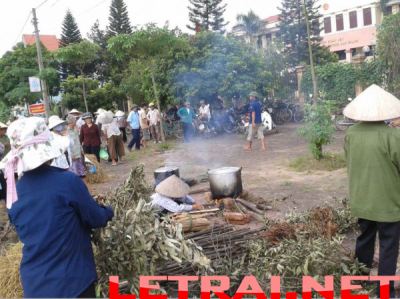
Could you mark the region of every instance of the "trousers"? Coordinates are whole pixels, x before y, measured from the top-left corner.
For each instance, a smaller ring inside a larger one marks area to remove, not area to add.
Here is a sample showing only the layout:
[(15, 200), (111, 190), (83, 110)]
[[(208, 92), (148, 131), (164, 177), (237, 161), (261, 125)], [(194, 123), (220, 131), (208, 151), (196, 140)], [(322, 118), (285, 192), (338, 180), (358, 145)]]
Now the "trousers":
[(139, 150), (140, 150), (140, 139), (141, 141), (140, 134), (140, 129), (132, 129), (132, 139), (129, 143), (128, 147), (131, 151), (134, 145), (136, 149)]
[[(375, 246), (376, 237), (378, 234), (379, 242), (379, 255), (378, 276), (391, 276), (396, 274), (396, 269), (399, 252), (400, 226), (400, 222), (392, 222), (394, 223), (372, 221), (364, 219), (359, 219), (358, 222), (361, 232), (356, 241), (356, 258), (361, 262), (365, 264), (368, 268), (372, 268)], [(391, 281), (390, 290), (390, 297), (393, 298), (395, 297), (394, 283)], [(379, 289), (377, 294), (379, 297)]]
[(190, 142), (191, 139), (193, 135), (193, 127), (192, 123), (188, 123), (182, 122), (184, 138), (184, 142), (186, 143)]

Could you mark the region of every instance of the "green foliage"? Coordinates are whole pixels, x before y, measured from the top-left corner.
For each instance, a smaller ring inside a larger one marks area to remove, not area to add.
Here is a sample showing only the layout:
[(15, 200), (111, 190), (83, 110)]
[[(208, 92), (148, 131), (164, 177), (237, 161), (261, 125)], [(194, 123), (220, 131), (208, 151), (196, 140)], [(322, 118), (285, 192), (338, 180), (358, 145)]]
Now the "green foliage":
[(84, 67), (96, 60), (100, 48), (98, 45), (84, 39), (83, 41), (63, 47), (58, 50), (56, 55), (59, 60), (63, 63), (69, 64), (74, 66), (78, 68), (82, 75)]
[[(365, 62), (361, 65), (357, 65), (345, 63), (331, 63), (320, 66), (316, 66), (316, 74), (318, 82), (319, 92), (319, 97), (325, 100), (333, 102), (336, 106), (341, 107), (347, 103), (348, 98), (355, 98), (355, 87), (358, 81), (364, 88), (372, 84), (376, 84), (381, 85), (383, 78), (382, 64), (377, 59), (369, 62)], [(302, 90), (307, 95), (312, 93), (312, 86), (311, 73), (308, 67), (304, 76), (302, 83)]]
[(378, 34), (378, 40), (377, 44), (378, 58), (381, 62), (384, 67), (385, 71), (386, 80), (386, 84), (390, 92), (394, 93), (396, 96), (400, 96), (400, 25), (400, 14), (394, 14), (385, 17), (379, 29)]
[[(279, 8), (280, 12), (280, 20), (279, 31), (282, 41), (285, 46), (285, 52), (288, 58), (288, 64), (293, 67), (303, 64), (309, 64), (307, 32), (306, 21), (303, 8), (303, 0), (282, 0), (281, 7)], [(317, 0), (306, 0), (306, 5), (307, 13), (310, 25), (311, 35), (311, 41), (313, 48), (313, 52), (316, 59), (314, 60), (318, 61), (317, 55), (320, 51), (320, 43), (321, 39), (320, 34), (321, 29), (319, 24), (319, 20), (321, 16), (319, 12), (319, 5), (317, 5)]]
[(193, 48), (188, 58), (177, 66), (175, 81), (176, 95), (180, 98), (188, 98), (192, 100), (198, 100), (202, 98), (212, 100), (218, 95), (231, 99), (234, 96), (238, 96), (247, 97), (250, 91), (255, 90), (262, 94), (266, 84), (271, 79), (271, 74), (266, 67), (264, 58), (261, 52), (258, 52), (253, 48), (240, 42), (235, 39), (210, 32), (201, 32), (191, 39), (191, 44)]
[(286, 56), (283, 50), (283, 45), (279, 43), (274, 43), (265, 50), (264, 54), (265, 66), (267, 70), (271, 73), (269, 80), (264, 83), (264, 91), (269, 94), (271, 98), (285, 100), (293, 98), (293, 90), (295, 90), (294, 86), (298, 83), (295, 74), (288, 72), (286, 64), (287, 60)]
[(323, 146), (330, 143), (335, 129), (334, 125), (331, 118), (331, 103), (324, 101), (320, 100), (316, 103), (312, 104), (306, 104), (305, 109), (305, 121), (304, 125), (300, 130), (300, 134), (308, 141), (311, 153), (315, 159), (320, 160), (323, 158)]
[(154, 75), (162, 106), (173, 99), (173, 74), (176, 64), (187, 56), (191, 49), (188, 39), (178, 31), (172, 31), (165, 28), (158, 28), (151, 25), (134, 32), (130, 35), (120, 35), (109, 40), (108, 47), (110, 54), (119, 62), (124, 62), (126, 68), (124, 72), (117, 70), (122, 75), (121, 82), (121, 87), (137, 104), (144, 100), (150, 101), (154, 101), (155, 97), (151, 76)]
[(74, 43), (78, 43), (83, 40), (79, 29), (74, 17), (73, 16), (70, 10), (67, 10), (62, 26), (62, 30), (60, 43), (61, 47), (64, 47), (70, 44)]
[[(85, 81), (85, 86), (87, 94), (90, 94), (90, 92), (98, 88), (99, 84), (97, 80), (88, 79), (88, 78), (83, 79), (81, 76), (76, 78), (70, 75), (66, 80), (62, 82), (61, 86), (64, 92), (63, 95), (62, 104), (69, 109), (75, 108), (81, 111), (85, 111), (85, 107), (83, 98), (83, 94), (82, 85), (84, 79)], [(94, 103), (90, 102), (88, 98), (89, 111), (94, 111), (99, 107)]]
[(2, 101), (0, 101), (0, 121), (4, 123), (5, 123), (9, 120), (11, 112), (9, 107)]
[(241, 14), (237, 15), (237, 20), (239, 25), (241, 25), (248, 36), (251, 36), (257, 34), (262, 28), (263, 24), (261, 18), (257, 15), (255, 14), (253, 10), (251, 10), (246, 14)]
[[(29, 104), (41, 98), (41, 93), (30, 93), (29, 86), (28, 77), (33, 76), (39, 76), (39, 72), (37, 62), (37, 54), (35, 45), (24, 47), (23, 44), (19, 44), (14, 47), (13, 51), (6, 52), (0, 60), (0, 100), (4, 101), (5, 105), (10, 107), (15, 105), (24, 103), (24, 98)], [(43, 59), (47, 72), (54, 72), (54, 67), (57, 67), (57, 64), (50, 53), (42, 46)], [(59, 79), (53, 77), (54, 80), (48, 81), (49, 89), (52, 95), (54, 95), (59, 84)]]
[(121, 34), (131, 34), (132, 30), (130, 23), (127, 7), (123, 0), (112, 0), (110, 8), (109, 24), (108, 28), (107, 33), (109, 37), (115, 36)]
[(123, 105), (123, 102), (126, 98), (125, 94), (111, 83), (107, 83), (100, 87), (98, 81), (92, 79), (79, 77), (77, 78), (70, 76), (61, 84), (64, 91), (62, 102), (63, 105), (69, 109), (75, 108), (81, 111), (85, 110), (84, 101), (82, 95), (82, 84), (84, 79), (87, 96), (87, 99), (89, 111), (96, 111), (100, 107), (104, 109), (122, 109)]
[(326, 171), (332, 171), (346, 167), (346, 162), (345, 158), (343, 154), (329, 153), (324, 153), (323, 157), (319, 160), (317, 160), (311, 156), (302, 156), (297, 158), (290, 162), (289, 166), (294, 170), (298, 172)]
[(189, 19), (191, 24), (186, 26), (190, 29), (197, 32), (203, 30), (207, 31), (212, 30), (217, 32), (224, 33), (225, 32), (224, 28), (229, 23), (224, 21), (223, 15), (225, 12), (227, 4), (222, 4), (223, 0), (189, 0), (190, 6), (188, 7), (189, 11)]

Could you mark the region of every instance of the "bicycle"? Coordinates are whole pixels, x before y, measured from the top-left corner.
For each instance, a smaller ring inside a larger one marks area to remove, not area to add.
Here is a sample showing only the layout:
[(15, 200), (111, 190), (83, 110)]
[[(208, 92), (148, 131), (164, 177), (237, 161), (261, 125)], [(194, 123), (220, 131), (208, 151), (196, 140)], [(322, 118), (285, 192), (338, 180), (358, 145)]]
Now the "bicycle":
[(168, 118), (167, 118), (163, 120), (163, 128), (164, 134), (166, 138), (170, 137), (174, 137), (178, 139), (183, 139), (183, 131), (181, 122), (177, 120), (172, 120)]
[(293, 104), (289, 104), (288, 109), (290, 109), (292, 113), (292, 121), (296, 123), (303, 121), (304, 117), (304, 111), (300, 104), (295, 104), (291, 103)]

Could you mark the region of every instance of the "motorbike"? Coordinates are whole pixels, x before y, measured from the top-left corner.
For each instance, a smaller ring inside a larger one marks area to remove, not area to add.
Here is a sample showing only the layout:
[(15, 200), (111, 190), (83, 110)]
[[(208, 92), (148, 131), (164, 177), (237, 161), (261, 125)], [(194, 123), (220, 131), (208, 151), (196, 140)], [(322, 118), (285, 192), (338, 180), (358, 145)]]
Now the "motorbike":
[(206, 138), (210, 138), (214, 136), (218, 135), (218, 133), (215, 128), (212, 124), (212, 122), (207, 120), (201, 119), (197, 114), (196, 119), (195, 126), (197, 135)]
[(225, 110), (218, 110), (214, 111), (210, 121), (210, 125), (214, 128), (216, 132), (220, 134), (224, 133), (231, 134), (235, 132), (236, 128), (236, 122), (234, 114), (234, 111), (232, 108)]

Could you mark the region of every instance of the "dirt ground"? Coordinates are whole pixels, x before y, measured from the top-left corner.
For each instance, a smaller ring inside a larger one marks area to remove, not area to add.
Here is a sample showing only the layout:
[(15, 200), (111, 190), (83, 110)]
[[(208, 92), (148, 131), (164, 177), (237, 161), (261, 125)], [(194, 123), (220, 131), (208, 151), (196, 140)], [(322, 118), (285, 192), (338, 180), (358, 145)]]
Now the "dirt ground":
[[(267, 216), (274, 218), (281, 218), (287, 213), (295, 209), (300, 211), (321, 205), (326, 202), (334, 205), (347, 196), (347, 179), (345, 169), (333, 171), (321, 171), (309, 173), (301, 173), (293, 171), (288, 164), (294, 159), (308, 154), (307, 144), (297, 133), (299, 125), (289, 124), (278, 128), (280, 133), (267, 136), (267, 151), (263, 152), (258, 149), (259, 144), (255, 141), (255, 149), (251, 152), (243, 151), (244, 136), (231, 135), (221, 136), (210, 140), (198, 139), (189, 144), (184, 144), (173, 142), (168, 143), (170, 149), (164, 151), (160, 145), (151, 143), (147, 149), (129, 153), (123, 162), (117, 166), (112, 166), (107, 163), (102, 163), (109, 177), (106, 183), (92, 186), (91, 190), (93, 194), (105, 193), (119, 184), (127, 177), (131, 168), (139, 164), (144, 164), (148, 183), (153, 184), (153, 171), (157, 168), (163, 166), (177, 166), (180, 170), (181, 177), (194, 177), (206, 174), (208, 169), (224, 166), (242, 166), (242, 177), (244, 189), (249, 191), (271, 203), (273, 210), (268, 212)], [(337, 132), (332, 143), (325, 149), (330, 152), (337, 153), (342, 152), (344, 132)]]

